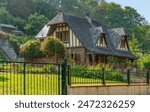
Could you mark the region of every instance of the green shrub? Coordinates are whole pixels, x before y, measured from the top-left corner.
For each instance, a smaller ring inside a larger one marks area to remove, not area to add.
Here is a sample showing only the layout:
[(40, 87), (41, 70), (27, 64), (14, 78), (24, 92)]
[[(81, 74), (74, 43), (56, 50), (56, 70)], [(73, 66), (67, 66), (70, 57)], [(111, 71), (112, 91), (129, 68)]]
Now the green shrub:
[[(51, 64), (45, 65), (40, 64), (42, 65), (39, 64), (38, 66), (35, 64), (26, 64), (25, 68), (26, 72), (27, 73), (31, 73), (29, 74), (33, 73), (37, 73), (38, 74), (43, 73), (47, 74), (48, 73), (55, 74), (56, 73), (57, 75), (58, 71), (55, 65), (49, 65)], [(0, 70), (8, 71), (6, 70), (10, 71), (10, 68), (15, 74), (15, 72), (22, 73), (24, 72), (24, 64), (22, 63), (9, 63), (5, 64), (0, 64)]]
[(14, 48), (15, 51), (18, 56), (19, 54), (20, 45), (24, 44), (26, 41), (30, 39), (29, 37), (21, 36), (19, 37), (14, 35), (8, 34), (4, 32), (0, 31), (0, 39), (4, 39), (8, 40), (9, 44), (12, 48)]
[(9, 35), (7, 33), (0, 31), (0, 39), (8, 39)]
[[(85, 78), (100, 79), (102, 79), (102, 66), (100, 65), (94, 66), (90, 66), (86, 67), (81, 65), (75, 65), (71, 67), (71, 75), (73, 76)], [(116, 81), (124, 81), (123, 76), (117, 71), (110, 69), (112, 68), (105, 67), (105, 80)]]
[(61, 57), (61, 58), (65, 56), (65, 48), (63, 44), (59, 39), (51, 37), (48, 37), (44, 39), (44, 42), (42, 42), (41, 49), (44, 55), (50, 56), (54, 56)]
[(41, 44), (39, 40), (30, 40), (28, 41), (21, 47), (20, 52), (21, 55), (26, 58), (29, 59), (37, 58), (42, 56), (42, 51), (40, 49)]
[(145, 69), (149, 69), (150, 71), (150, 53), (149, 52), (145, 54), (141, 57), (140, 56), (140, 60), (139, 58), (137, 62), (139, 68)]
[(20, 47), (17, 39), (13, 38), (9, 38), (9, 42), (11, 46), (12, 47), (13, 47), (17, 55), (19, 55), (19, 47)]
[(51, 73), (55, 73), (56, 71), (56, 69), (54, 65), (46, 65), (42, 67), (43, 71), (44, 72)]
[(122, 77), (121, 73), (118, 72), (113, 70), (106, 70), (105, 73), (105, 78), (106, 80), (115, 81), (124, 81), (123, 76)]

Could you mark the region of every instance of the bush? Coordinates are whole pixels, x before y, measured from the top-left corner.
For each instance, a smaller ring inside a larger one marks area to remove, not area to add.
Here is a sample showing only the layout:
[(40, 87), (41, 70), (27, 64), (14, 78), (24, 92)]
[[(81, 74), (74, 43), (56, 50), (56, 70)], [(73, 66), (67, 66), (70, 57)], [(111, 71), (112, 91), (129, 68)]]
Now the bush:
[(0, 31), (0, 39), (8, 39), (9, 35), (7, 33)]
[(139, 67), (140, 68), (145, 69), (149, 69), (150, 71), (150, 53), (147, 53), (143, 55), (137, 62), (137, 63)]
[(19, 54), (20, 45), (21, 45), (26, 42), (26, 41), (30, 39), (29, 37), (25, 37), (23, 36), (19, 37), (14, 35), (8, 34), (4, 32), (0, 31), (0, 39), (4, 39), (8, 40), (9, 44), (12, 48), (14, 48), (15, 51), (18, 56)]
[(51, 37), (48, 37), (44, 39), (44, 42), (42, 42), (41, 47), (41, 49), (44, 55), (51, 56), (56, 56), (61, 58), (65, 56), (65, 48), (63, 44), (59, 39)]
[(40, 49), (41, 44), (39, 40), (30, 40), (28, 41), (21, 47), (20, 52), (21, 55), (26, 58), (29, 59), (37, 58), (42, 56), (42, 51)]
[[(102, 66), (99, 65), (95, 66), (90, 66), (86, 67), (81, 65), (74, 65), (73, 67), (72, 65), (71, 74), (73, 76), (85, 78), (100, 79), (102, 79)], [(124, 81), (123, 76), (117, 71), (110, 69), (112, 68), (106, 67), (105, 68), (105, 78), (106, 80), (115, 81)]]
[(17, 39), (15, 38), (13, 38), (9, 37), (9, 42), (11, 46), (12, 47), (13, 47), (17, 55), (19, 55), (19, 44)]

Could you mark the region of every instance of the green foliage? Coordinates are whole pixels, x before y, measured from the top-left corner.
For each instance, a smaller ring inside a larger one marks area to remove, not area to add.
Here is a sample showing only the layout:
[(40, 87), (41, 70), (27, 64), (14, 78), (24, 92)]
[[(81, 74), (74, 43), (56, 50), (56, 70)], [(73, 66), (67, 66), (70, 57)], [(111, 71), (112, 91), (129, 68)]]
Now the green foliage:
[(5, 3), (8, 10), (14, 17), (19, 17), (23, 19), (25, 19), (31, 14), (34, 12), (34, 4), (33, 0), (6, 0), (6, 2)]
[(0, 51), (0, 61), (2, 61), (6, 60), (2, 53)]
[(19, 17), (15, 17), (17, 18), (13, 18), (13, 20), (12, 24), (17, 27), (20, 31), (25, 31), (24, 28), (24, 27), (26, 23), (27, 22), (23, 19)]
[(28, 20), (25, 26), (26, 33), (29, 35), (36, 35), (48, 21), (48, 18), (47, 17), (43, 15), (40, 15), (37, 13), (34, 14), (29, 16), (28, 19)]
[(148, 69), (150, 70), (150, 52), (149, 52), (147, 53), (146, 53), (140, 57), (140, 58), (137, 62), (137, 63), (139, 67), (140, 68), (145, 69), (143, 68)]
[(42, 56), (42, 51), (40, 49), (41, 44), (39, 40), (31, 40), (27, 41), (24, 45), (23, 44), (20, 50), (20, 54), (24, 57), (28, 59), (30, 59), (40, 57)]
[(58, 3), (57, 0), (35, 0), (34, 5), (35, 3), (35, 12), (37, 12), (42, 15), (45, 15), (47, 18), (52, 19), (52, 17), (54, 17), (57, 13), (58, 8), (57, 10), (57, 4), (55, 3)]
[(13, 47), (17, 55), (19, 55), (19, 47), (20, 47), (17, 39), (15, 38), (10, 37), (9, 40), (10, 45)]
[[(128, 7), (122, 8), (121, 5), (114, 3), (109, 3), (103, 2), (105, 3), (101, 3), (100, 5), (95, 11), (96, 14), (94, 14), (99, 16), (95, 17), (98, 20), (102, 20), (108, 25), (111, 27), (123, 27), (129, 36), (129, 39), (132, 39), (131, 36), (133, 32), (136, 34), (134, 34), (136, 38), (137, 38), (140, 43), (143, 43), (141, 42), (146, 43), (147, 43), (144, 38), (146, 35), (145, 31), (142, 29), (145, 25), (144, 25), (146, 20), (133, 8), (132, 7)], [(147, 50), (147, 46), (144, 44), (141, 47), (145, 49), (146, 48)]]
[(9, 35), (7, 33), (0, 31), (0, 39), (8, 39), (9, 37)]
[(30, 40), (28, 41), (24, 44), (22, 46), (20, 50), (20, 54), (26, 58), (30, 59), (35, 58), (47, 56), (57, 56), (57, 58), (61, 58), (64, 57), (65, 53), (65, 49), (63, 43), (56, 38), (50, 37), (46, 37), (48, 38), (45, 38), (43, 42), (41, 42), (38, 40)]
[(144, 26), (139, 26), (138, 29), (138, 31), (141, 32), (137, 34), (142, 38), (138, 38), (139, 42), (139, 43), (143, 43), (141, 47), (142, 47), (143, 52), (146, 53), (148, 50), (149, 52), (150, 46), (150, 25), (142, 25)]
[(41, 48), (43, 52), (44, 55), (51, 56), (64, 57), (65, 53), (65, 48), (63, 44), (59, 39), (51, 37), (48, 37), (44, 39), (44, 42), (42, 42)]
[(142, 53), (141, 47), (143, 43), (139, 43), (137, 38), (136, 38), (134, 34), (132, 34), (132, 40), (129, 41), (129, 43), (130, 51), (135, 55), (139, 57), (140, 57), (140, 56)]
[(4, 32), (1, 32), (0, 30), (0, 39), (4, 39), (8, 40), (9, 44), (12, 48), (14, 48), (15, 51), (18, 56), (19, 54), (20, 45), (21, 45), (26, 42), (26, 41), (30, 39), (29, 37), (20, 36), (20, 37), (14, 35), (8, 34)]
[(10, 14), (6, 9), (5, 7), (0, 7), (0, 23), (5, 23), (10, 24), (13, 20), (13, 18)]
[[(104, 68), (100, 65), (94, 66), (90, 66), (86, 67), (81, 65), (74, 65), (73, 67), (72, 65), (71, 74), (73, 76), (85, 78), (100, 79), (102, 79), (102, 68)], [(124, 81), (123, 76), (119, 72), (114, 70), (109, 67), (105, 67), (105, 78), (106, 80), (117, 81)]]
[[(26, 72), (29, 73), (51, 73), (55, 74), (56, 73), (57, 75), (58, 72), (56, 68), (56, 66), (48, 64), (46, 65), (44, 64), (43, 66), (41, 63), (41, 66), (35, 66), (35, 64), (27, 64), (26, 67)], [(9, 64), (0, 64), (0, 69), (2, 69), (6, 71), (11, 69), (15, 71), (11, 71), (14, 72), (16, 72), (16, 67), (18, 72), (19, 73), (23, 73), (24, 71), (24, 65), (23, 67), (22, 63), (10, 63), (12, 64), (8, 63)]]

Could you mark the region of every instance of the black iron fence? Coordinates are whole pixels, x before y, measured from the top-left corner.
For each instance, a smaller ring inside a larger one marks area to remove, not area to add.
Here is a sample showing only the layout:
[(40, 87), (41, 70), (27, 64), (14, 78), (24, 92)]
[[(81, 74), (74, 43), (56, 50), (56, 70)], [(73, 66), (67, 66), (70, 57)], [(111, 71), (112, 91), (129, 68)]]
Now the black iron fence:
[(1, 61), (0, 64), (0, 94), (7, 95), (53, 95), (62, 94), (61, 87), (62, 83), (61, 78), (61, 64), (57, 64), (41, 63), (35, 63), (21, 62), (17, 62)]
[(149, 84), (150, 72), (150, 71), (146, 70), (141, 71), (137, 71), (135, 72), (131, 70), (126, 70), (122, 71), (116, 70), (107, 69), (103, 68), (90, 70), (86, 69), (80, 70), (73, 68), (71, 68), (71, 65), (68, 65), (68, 85), (100, 85), (116, 85), (133, 84)]
[(137, 71), (128, 70), (122, 71), (115, 70), (102, 68), (92, 69), (83, 69), (79, 67), (77, 68), (72, 68), (71, 65), (67, 65), (67, 61), (65, 60), (59, 64), (41, 63), (21, 62), (0, 61), (0, 94), (3, 95), (59, 95), (63, 95), (67, 94), (67, 85), (108, 85), (112, 84), (110, 85), (118, 84), (116, 85), (125, 84), (129, 84), (127, 85), (134, 84), (149, 84), (150, 75), (150, 71), (147, 70)]

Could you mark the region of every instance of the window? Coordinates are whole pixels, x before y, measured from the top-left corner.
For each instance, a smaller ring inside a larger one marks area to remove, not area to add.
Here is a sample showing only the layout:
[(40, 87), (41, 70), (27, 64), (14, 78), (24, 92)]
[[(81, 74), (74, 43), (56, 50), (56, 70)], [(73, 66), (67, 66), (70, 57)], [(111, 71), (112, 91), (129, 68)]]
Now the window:
[(56, 32), (56, 36), (59, 40), (60, 38), (60, 41), (65, 42), (69, 42), (69, 31), (59, 31), (61, 32)]
[(106, 48), (107, 46), (106, 40), (104, 35), (102, 35), (98, 41), (97, 46)]
[(126, 42), (125, 37), (122, 37), (121, 40), (120, 49), (123, 50), (128, 51), (127, 43)]

